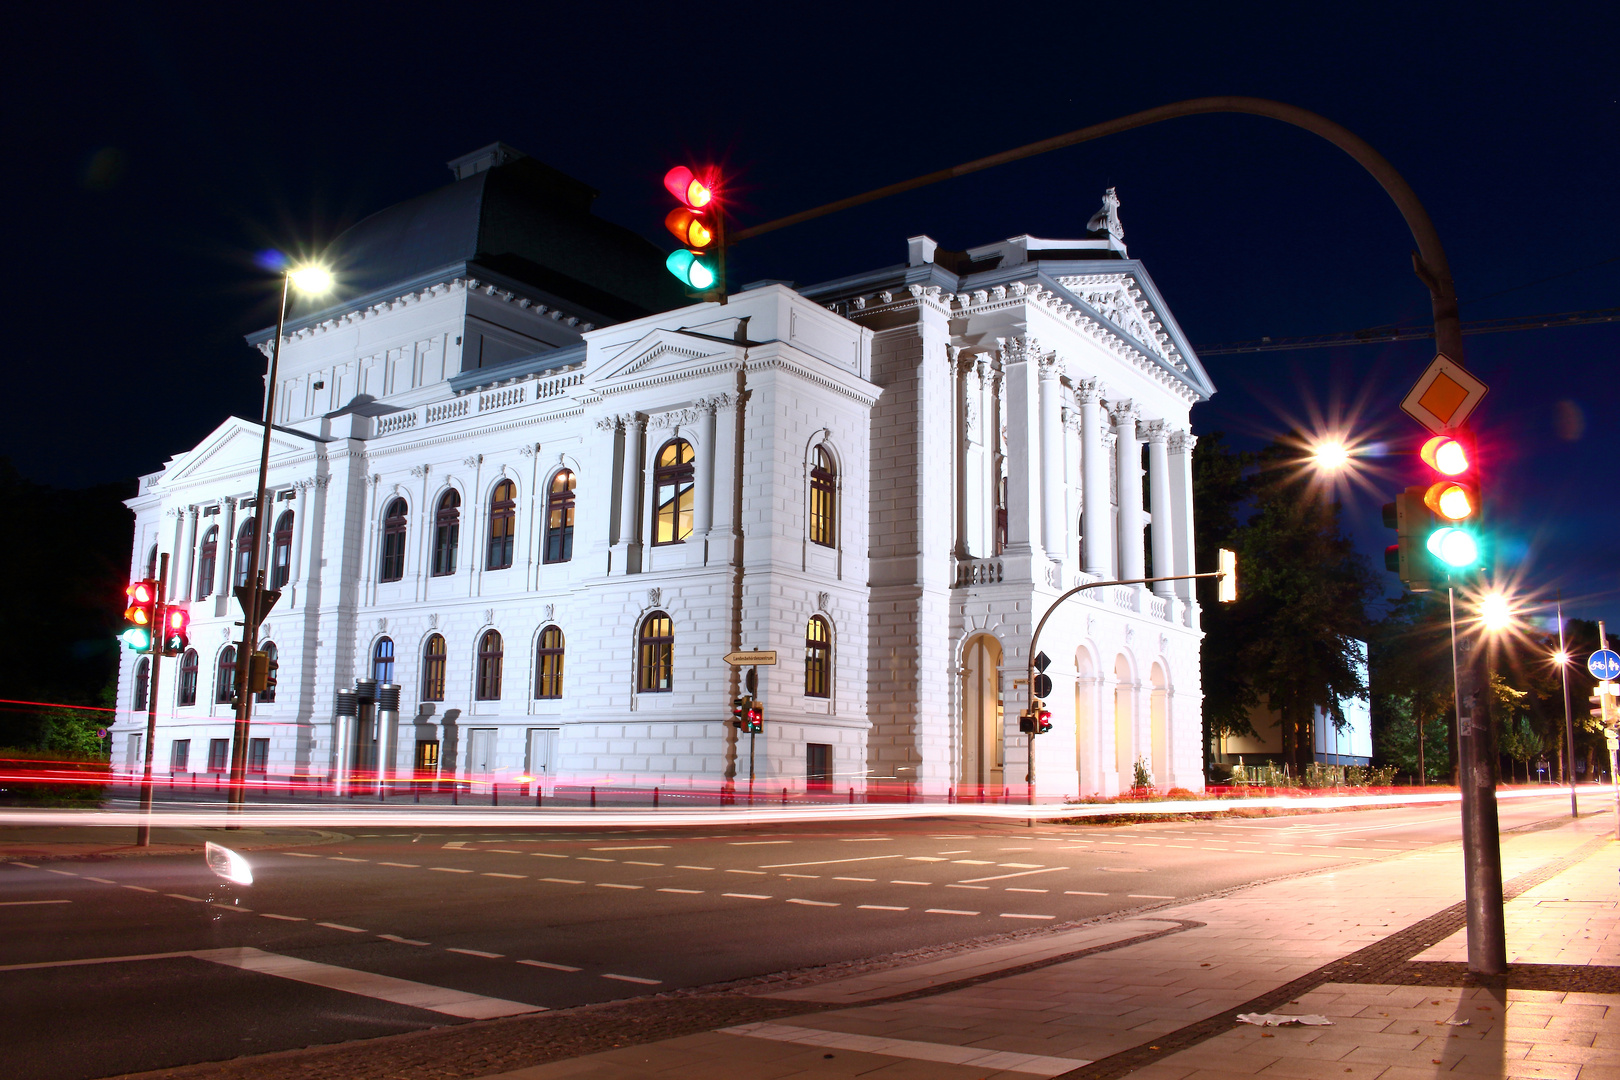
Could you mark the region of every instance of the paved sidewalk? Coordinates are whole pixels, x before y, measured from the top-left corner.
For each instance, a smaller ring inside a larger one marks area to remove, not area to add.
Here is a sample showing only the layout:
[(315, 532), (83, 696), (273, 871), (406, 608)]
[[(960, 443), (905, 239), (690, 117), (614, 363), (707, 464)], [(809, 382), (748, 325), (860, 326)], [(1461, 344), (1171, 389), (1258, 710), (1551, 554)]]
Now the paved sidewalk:
[[(1128, 918), (947, 959), (767, 994), (774, 1002), (803, 1004), (805, 1012), (508, 1072), (499, 1080), (642, 1080), (649, 1077), (981, 1080), (1061, 1076), (1094, 1080), (1129, 1075), (1150, 1080), (1225, 1080), (1253, 1076), (1325, 1080), (1406, 1080), (1450, 1074), (1473, 1077), (1551, 1077), (1563, 1080), (1620, 1079), (1620, 914), (1615, 907), (1617, 848), (1608, 817), (1595, 817), (1503, 838), (1503, 865), (1510, 898), (1507, 919), (1512, 974), (1495, 985), (1476, 985), (1462, 967), (1461, 856), (1455, 844), (1241, 890), (1221, 897), (1138, 912)], [(1332, 1026), (1263, 1029), (1234, 1022), (1236, 1011), (1322, 1013)]]

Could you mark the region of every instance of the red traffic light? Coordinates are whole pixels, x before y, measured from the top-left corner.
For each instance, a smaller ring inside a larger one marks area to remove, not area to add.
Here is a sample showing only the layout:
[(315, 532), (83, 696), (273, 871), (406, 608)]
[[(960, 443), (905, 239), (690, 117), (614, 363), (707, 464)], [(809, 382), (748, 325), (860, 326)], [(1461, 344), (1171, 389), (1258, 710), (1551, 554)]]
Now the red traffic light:
[(1473, 465), (1471, 449), (1453, 436), (1440, 435), (1427, 440), (1420, 451), (1420, 456), (1432, 468), (1446, 476), (1458, 476), (1468, 471)]
[(674, 196), (686, 206), (693, 209), (700, 209), (709, 205), (714, 199), (714, 184), (711, 176), (699, 177), (687, 166), (676, 166), (668, 171), (664, 178), (664, 185)]

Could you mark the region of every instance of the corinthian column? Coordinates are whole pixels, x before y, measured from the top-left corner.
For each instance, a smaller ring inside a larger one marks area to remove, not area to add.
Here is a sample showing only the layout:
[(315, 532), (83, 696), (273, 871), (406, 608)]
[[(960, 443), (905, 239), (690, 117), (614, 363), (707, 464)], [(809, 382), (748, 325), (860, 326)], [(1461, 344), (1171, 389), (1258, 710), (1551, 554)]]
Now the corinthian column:
[[(1175, 431), (1170, 434), (1168, 444), (1171, 484), (1170, 498), (1174, 523), (1172, 534), (1172, 548), (1176, 574), (1191, 574), (1199, 570), (1194, 565), (1193, 548), (1194, 533), (1193, 508), (1192, 457), (1197, 437), (1186, 431)], [(1177, 595), (1190, 604), (1195, 598), (1194, 581), (1175, 582)]]
[(623, 434), (619, 529), (618, 540), (613, 549), (617, 557), (613, 562), (614, 568), (625, 573), (639, 573), (641, 552), (640, 530), (641, 520), (641, 494), (643, 466), (643, 435), (646, 419), (634, 413), (618, 418)]
[[(1153, 419), (1146, 424), (1148, 446), (1150, 511), (1152, 520), (1152, 557), (1155, 576), (1168, 576), (1180, 573), (1174, 566), (1173, 549), (1173, 518), (1167, 450), (1167, 441), (1170, 433), (1166, 421)], [(1172, 582), (1156, 582), (1152, 587), (1156, 595), (1169, 596), (1173, 594)]]
[(1066, 508), (1065, 503), (1062, 407), (1060, 376), (1063, 365), (1054, 353), (1039, 357), (1039, 375), (1041, 520), (1041, 540), (1048, 559), (1057, 562), (1063, 561), (1067, 548)]
[(698, 446), (696, 450), (696, 483), (694, 513), (694, 540), (700, 544), (707, 540), (712, 529), (715, 490), (716, 416), (718, 408), (728, 400), (726, 394), (699, 400), (696, 404), (700, 412)]
[(1100, 401), (1103, 390), (1099, 382), (1095, 379), (1083, 381), (1075, 391), (1081, 418), (1082, 463), (1083, 549), (1084, 570), (1088, 575), (1105, 579), (1111, 575), (1113, 562), (1112, 517), (1108, 460), (1104, 442), (1104, 423)]
[(1124, 581), (1144, 577), (1144, 565), (1140, 445), (1137, 438), (1137, 413), (1132, 401), (1122, 401), (1114, 404), (1111, 418), (1116, 439), (1116, 460), (1119, 514), (1119, 575)]

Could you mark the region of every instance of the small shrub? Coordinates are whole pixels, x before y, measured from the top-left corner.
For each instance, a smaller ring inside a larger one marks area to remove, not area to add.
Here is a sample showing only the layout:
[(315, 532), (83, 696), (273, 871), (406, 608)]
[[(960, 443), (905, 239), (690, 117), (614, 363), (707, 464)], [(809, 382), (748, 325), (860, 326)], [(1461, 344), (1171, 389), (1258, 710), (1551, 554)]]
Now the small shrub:
[(1148, 760), (1144, 758), (1138, 758), (1133, 765), (1133, 789), (1150, 790), (1155, 786)]

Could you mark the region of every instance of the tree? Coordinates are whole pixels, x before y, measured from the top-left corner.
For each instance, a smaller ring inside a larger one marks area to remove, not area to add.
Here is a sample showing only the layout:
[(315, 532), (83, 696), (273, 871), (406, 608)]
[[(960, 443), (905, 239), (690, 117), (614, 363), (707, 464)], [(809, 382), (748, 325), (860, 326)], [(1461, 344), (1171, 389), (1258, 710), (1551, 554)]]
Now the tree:
[[(1384, 618), (1373, 625), (1369, 639), (1371, 707), (1375, 749), (1381, 761), (1427, 779), (1451, 778), (1455, 760), (1453, 679), (1448, 609), (1443, 594), (1404, 592), (1392, 601)], [(1425, 733), (1420, 744), (1418, 729)]]
[[(1215, 581), (1197, 581), (1204, 635), (1201, 670), (1206, 756), (1216, 738), (1255, 734), (1249, 720), (1250, 710), (1259, 703), (1259, 695), (1243, 674), (1239, 655), (1240, 641), (1232, 612), (1217, 602)], [(1220, 431), (1200, 437), (1193, 451), (1193, 470), (1195, 537), (1195, 569), (1215, 568), (1218, 550), (1235, 546), (1241, 509), (1251, 496), (1254, 484), (1251, 472), (1255, 456), (1252, 452), (1231, 450)]]
[(1195, 495), (1202, 486), (1201, 542), (1208, 545), (1222, 535), (1238, 553), (1243, 583), (1238, 604), (1206, 606), (1204, 663), (1207, 718), (1212, 728), (1247, 726), (1249, 711), (1263, 700), (1281, 717), (1283, 757), (1299, 775), (1314, 755), (1313, 723), (1318, 709), (1335, 724), (1344, 723), (1343, 700), (1368, 695), (1360, 672), (1366, 659), (1360, 644), (1369, 632), (1365, 604), (1372, 590), (1371, 572), (1341, 527), (1341, 506), (1312, 490), (1303, 471), (1298, 439), (1275, 442), (1253, 455), (1234, 454), (1217, 435), (1200, 440), (1194, 456)]

